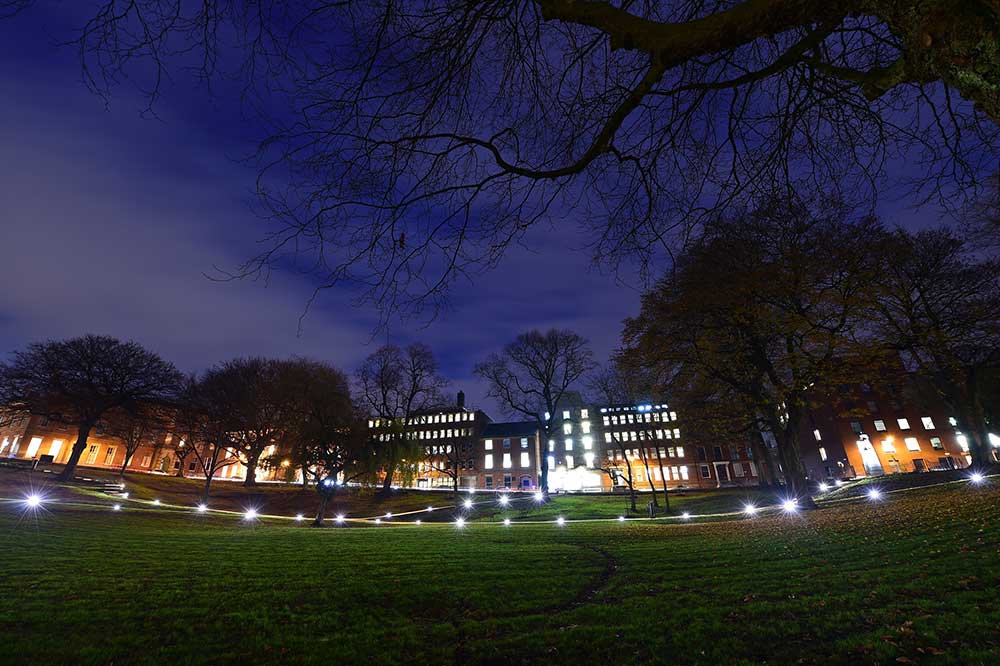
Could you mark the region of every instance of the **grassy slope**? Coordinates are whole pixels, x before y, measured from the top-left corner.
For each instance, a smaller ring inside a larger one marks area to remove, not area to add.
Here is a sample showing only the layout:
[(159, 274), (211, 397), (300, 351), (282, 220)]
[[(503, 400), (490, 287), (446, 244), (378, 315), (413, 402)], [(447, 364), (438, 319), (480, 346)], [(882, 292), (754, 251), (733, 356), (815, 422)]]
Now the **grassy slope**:
[(79, 511), (63, 506), (24, 517), (16, 506), (0, 505), (0, 609), (5, 629), (0, 654), (3, 663), (344, 663), (499, 663), (994, 664), (1000, 660), (1000, 569), (997, 564), (1000, 547), (1000, 479), (985, 488), (959, 484), (895, 494), (882, 503), (842, 502), (805, 516), (772, 516), (740, 521), (689, 525), (590, 523), (566, 525), (475, 525), (459, 531), (448, 525), (316, 530), (271, 524), (239, 525), (233, 519), (140, 511)]

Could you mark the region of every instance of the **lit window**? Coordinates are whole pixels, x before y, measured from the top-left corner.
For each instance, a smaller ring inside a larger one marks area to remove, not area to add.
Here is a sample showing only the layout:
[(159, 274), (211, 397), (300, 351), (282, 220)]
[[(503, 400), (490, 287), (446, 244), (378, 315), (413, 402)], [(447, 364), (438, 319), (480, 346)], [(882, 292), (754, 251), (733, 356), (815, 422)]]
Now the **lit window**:
[(678, 446), (677, 448), (676, 446), (677, 456), (680, 457), (684, 457), (684, 450), (682, 446)]
[(909, 430), (910, 426), (906, 418), (897, 418), (897, 424), (901, 430)]
[(520, 465), (522, 468), (526, 468), (530, 467), (530, 457), (528, 452), (522, 452), (520, 455)]
[(584, 454), (586, 466), (592, 468), (594, 467), (595, 456), (592, 452), (588, 452)]
[(528, 438), (526, 437), (522, 437), (520, 441), (521, 448), (524, 449), (528, 448)]
[(508, 469), (512, 467), (512, 461), (511, 454), (507, 453), (504, 453), (502, 463), (504, 469)]
[(607, 426), (610, 424), (610, 420), (608, 416), (606, 415), (604, 416), (603, 417), (603, 425)]
[(605, 439), (606, 443), (611, 443), (612, 439), (612, 436), (610, 432), (605, 432)]
[(882, 442), (882, 448), (884, 452), (889, 453), (895, 453), (895, 449), (894, 444), (892, 439), (887, 439)]
[(822, 439), (820, 431), (818, 429), (814, 429), (813, 433), (816, 441), (821, 441)]
[(960, 434), (955, 437), (958, 443), (963, 452), (969, 452), (969, 447), (967, 437)]
[(573, 449), (573, 442), (572, 438), (566, 438), (564, 443), (565, 445), (565, 450), (569, 451)]
[(674, 430), (673, 428), (673, 435), (674, 439), (680, 438), (680, 429), (675, 428)]
[(570, 423), (564, 423), (563, 426), (563, 433), (568, 435), (572, 433), (572, 424)]
[(670, 418), (672, 421), (677, 420), (677, 417), (676, 412), (671, 411), (670, 414)]
[(591, 450), (593, 443), (592, 437), (588, 435), (583, 437), (582, 440), (585, 450)]
[(913, 437), (909, 437), (904, 440), (906, 447), (909, 451), (920, 451), (920, 447), (917, 438)]
[(563, 413), (563, 419), (570, 419), (571, 415), (569, 410), (564, 410)]
[(819, 447), (819, 453), (822, 461), (826, 461), (827, 459), (827, 454), (824, 447)]
[(586, 434), (586, 433), (590, 433), (591, 429), (591, 425), (589, 421), (583, 421), (581, 424), (582, 432)]
[(574, 466), (574, 459), (572, 455), (566, 455), (566, 464), (567, 468), (573, 468)]
[(484, 469), (493, 469), (493, 454), (485, 454)]
[(878, 419), (874, 421), (875, 430), (879, 432), (886, 432), (886, 426), (884, 420)]
[(549, 455), (548, 457), (547, 455), (548, 463), (548, 467), (550, 471), (555, 469), (555, 456)]
[(930, 442), (933, 449), (938, 450), (944, 449), (939, 437), (931, 437)]
[(955, 427), (957, 426), (957, 419), (954, 417), (949, 417), (948, 419), (950, 426)]
[(585, 409), (581, 409), (581, 417), (582, 419), (586, 419), (589, 417), (589, 413), (588, 409), (584, 408)]
[(932, 418), (927, 416), (921, 417), (921, 421), (923, 426), (925, 430), (931, 430), (936, 429)]
[(555, 444), (554, 440), (549, 440), (548, 445), (548, 449), (551, 453), (555, 448)]

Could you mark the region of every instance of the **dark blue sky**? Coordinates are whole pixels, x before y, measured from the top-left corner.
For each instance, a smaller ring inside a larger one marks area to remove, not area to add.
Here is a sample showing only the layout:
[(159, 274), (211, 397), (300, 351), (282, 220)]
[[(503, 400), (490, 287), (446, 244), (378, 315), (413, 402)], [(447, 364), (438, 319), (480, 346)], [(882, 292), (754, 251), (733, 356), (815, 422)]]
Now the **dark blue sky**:
[[(295, 274), (273, 274), (268, 285), (251, 282), (214, 283), (202, 275), (217, 266), (229, 269), (253, 254), (266, 226), (249, 209), (255, 169), (235, 160), (252, 152), (263, 130), (242, 117), (236, 101), (220, 93), (211, 97), (193, 80), (176, 78), (155, 106), (157, 118), (144, 117), (145, 97), (127, 83), (117, 88), (108, 105), (83, 87), (76, 52), (55, 42), (73, 35), (74, 18), (62, 3), (52, 10), (40, 5), (13, 20), (0, 21), (0, 135), (3, 153), (0, 177), (0, 356), (38, 339), (70, 337), (92, 331), (140, 341), (188, 371), (234, 356), (253, 354), (281, 356), (299, 354), (327, 360), (351, 370), (387, 336), (371, 337), (376, 314), (371, 308), (353, 308), (349, 290), (325, 291), (298, 331), (297, 324), (313, 285)], [(499, 410), (482, 400), (484, 389), (470, 376), (473, 364), (523, 330), (535, 327), (569, 327), (588, 337), (602, 361), (617, 344), (622, 319), (638, 311), (638, 293), (590, 270), (587, 254), (571, 250), (584, 244), (572, 225), (535, 232), (536, 253), (517, 249), (496, 272), (455, 288), (453, 310), (430, 322), (393, 322), (387, 338), (400, 343), (421, 339), (433, 347), (447, 376), (497, 417)]]

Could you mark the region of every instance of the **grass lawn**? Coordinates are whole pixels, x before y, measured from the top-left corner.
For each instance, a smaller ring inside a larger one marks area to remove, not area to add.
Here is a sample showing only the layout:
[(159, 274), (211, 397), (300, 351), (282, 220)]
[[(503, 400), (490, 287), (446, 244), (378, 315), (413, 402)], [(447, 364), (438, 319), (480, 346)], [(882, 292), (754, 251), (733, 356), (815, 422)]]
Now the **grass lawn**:
[(0, 504), (0, 606), (4, 627), (0, 658), (3, 663), (130, 664), (134, 663), (501, 664), (1000, 664), (1000, 477), (981, 487), (960, 483), (891, 494), (882, 502), (839, 501), (806, 515), (763, 514), (751, 519), (680, 525), (651, 522), (498, 525), (474, 523), (461, 530), (446, 524), (314, 530), (274, 520), (248, 524), (233, 518), (128, 507), (119, 512), (54, 504), (31, 513), (16, 504)]

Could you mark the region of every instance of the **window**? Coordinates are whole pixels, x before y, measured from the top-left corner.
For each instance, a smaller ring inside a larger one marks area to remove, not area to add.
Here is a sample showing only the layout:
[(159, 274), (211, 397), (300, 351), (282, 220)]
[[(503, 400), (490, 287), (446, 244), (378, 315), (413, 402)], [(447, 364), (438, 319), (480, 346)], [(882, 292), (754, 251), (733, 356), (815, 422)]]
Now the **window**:
[(563, 413), (563, 419), (569, 419), (571, 418), (570, 411), (568, 410), (564, 410)]
[(548, 444), (548, 448), (550, 452), (554, 451), (555, 447), (555, 443), (554, 440), (549, 440)]
[(565, 450), (569, 451), (573, 449), (573, 442), (572, 438), (566, 438), (564, 442), (565, 448)]
[(909, 430), (910, 426), (907, 418), (897, 418), (897, 424), (901, 430)]
[(115, 448), (113, 447), (107, 447), (105, 454), (104, 461), (104, 465), (109, 465), (113, 463), (114, 458)]
[(504, 469), (510, 469), (512, 466), (512, 461), (511, 454), (507, 453), (503, 453), (503, 460), (502, 464)]
[(493, 479), (492, 475), (489, 475), (485, 476), (485, 486), (488, 490), (493, 488)]
[(503, 448), (506, 449), (510, 449), (510, 440), (509, 438), (505, 438), (504, 440), (503, 438)]
[(606, 443), (611, 443), (612, 441), (612, 436), (610, 432), (605, 432), (605, 439)]
[(528, 452), (522, 452), (520, 455), (520, 465), (522, 468), (526, 468), (530, 467), (530, 456)]
[(936, 429), (932, 418), (928, 416), (920, 417), (923, 426), (925, 430), (931, 430)]
[(4, 437), (2, 441), (2, 444), (0, 444), (0, 453), (1, 453), (6, 450), (9, 444), (9, 439), (8, 437)]
[(677, 456), (680, 457), (684, 457), (684, 450), (682, 446), (677, 446), (679, 447), (676, 447)]
[(528, 438), (523, 436), (520, 440), (520, 445), (522, 449), (527, 449), (528, 447)]
[(920, 447), (917, 438), (913, 437), (909, 437), (904, 440), (907, 450), (912, 451), (920, 451)]
[(604, 416), (603, 417), (603, 425), (607, 426), (610, 425), (610, 420), (608, 416), (606, 415)]
[(568, 422), (563, 424), (563, 434), (572, 434), (572, 424)]
[(547, 456), (549, 470), (555, 470), (555, 456), (551, 455)]
[(968, 441), (965, 435), (958, 434), (956, 437), (956, 440), (963, 452), (968, 452), (969, 448)]
[(957, 426), (957, 419), (954, 417), (949, 417), (948, 420), (950, 426), (955, 427)]
[(888, 438), (882, 441), (882, 450), (887, 453), (895, 453), (895, 449), (893, 441), (891, 438)]
[(484, 469), (493, 469), (493, 454), (485, 454)]
[(591, 452), (586, 452), (584, 455), (585, 463), (587, 467), (592, 468), (594, 467), (595, 455)]
[(716, 460), (723, 460), (724, 456), (723, 455), (722, 448), (719, 446), (713, 446), (713, 458)]
[(875, 401), (867, 400), (867, 406), (870, 413), (878, 413), (879, 409), (877, 404)]
[(581, 424), (582, 432), (586, 434), (590, 433), (591, 430), (589, 421), (583, 421)]
[(593, 439), (589, 435), (583, 437), (582, 440), (585, 450), (592, 450)]
[(859, 421), (850, 421), (850, 425), (854, 433), (859, 435), (863, 432), (861, 424)]
[(875, 430), (879, 432), (886, 432), (886, 426), (884, 420), (878, 419), (874, 421)]
[(940, 437), (931, 437), (930, 442), (933, 449), (938, 450), (942, 450), (943, 446)]
[(25, 457), (30, 459), (34, 457), (41, 445), (42, 441), (42, 437), (33, 437), (30, 441), (25, 453)]
[(822, 437), (819, 429), (814, 429), (813, 433), (816, 441), (821, 441)]
[(697, 447), (698, 457), (698, 461), (706, 461), (707, 457), (705, 448), (701, 446)]
[(567, 468), (573, 468), (574, 466), (574, 457), (571, 455), (566, 455), (566, 464)]
[(504, 487), (506, 488), (510, 488), (512, 484), (512, 476), (509, 474), (505, 474), (504, 477)]
[(581, 409), (581, 414), (580, 412), (581, 419), (585, 419), (589, 418), (589, 413), (588, 409), (584, 408), (585, 409)]
[(53, 460), (57, 459), (59, 453), (63, 444), (63, 440), (55, 439), (50, 443), (48, 454), (52, 456)]
[(706, 479), (711, 478), (710, 469), (708, 465), (701, 465), (700, 470), (701, 478)]
[(190, 472), (194, 472), (196, 468), (196, 463), (197, 462), (193, 461), (189, 463), (188, 470)]
[(673, 430), (673, 435), (674, 439), (676, 439), (680, 438), (680, 429), (676, 428), (674, 429)]
[(824, 447), (819, 447), (819, 454), (821, 458), (822, 462), (827, 460), (827, 454)]
[[(681, 478), (683, 480), (689, 480), (689, 474), (687, 466), (680, 466)], [(676, 476), (676, 467), (675, 470), (675, 478)]]

